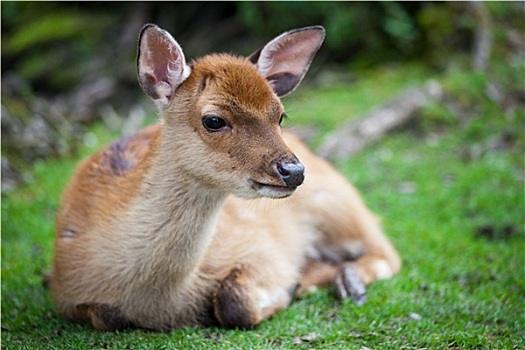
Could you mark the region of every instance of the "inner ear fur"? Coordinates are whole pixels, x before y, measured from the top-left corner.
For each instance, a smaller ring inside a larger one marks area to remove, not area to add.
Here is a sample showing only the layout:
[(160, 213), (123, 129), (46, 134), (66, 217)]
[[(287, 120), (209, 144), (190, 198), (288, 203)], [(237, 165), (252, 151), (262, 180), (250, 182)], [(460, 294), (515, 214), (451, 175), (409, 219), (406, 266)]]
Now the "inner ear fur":
[(313, 26), (292, 30), (284, 33), (274, 39), (248, 57), (258, 70), (270, 83), (275, 93), (279, 96), (283, 96), (294, 90), (300, 83), (307, 71), (316, 53), (324, 40), (325, 32), (324, 28), (320, 26)]
[(147, 94), (161, 107), (166, 107), (170, 102), (175, 91), (189, 75), (190, 69), (186, 62), (183, 52), (180, 46), (168, 32), (153, 24), (147, 24), (142, 29), (139, 35), (138, 45), (137, 66), (137, 72), (139, 83), (143, 90)]

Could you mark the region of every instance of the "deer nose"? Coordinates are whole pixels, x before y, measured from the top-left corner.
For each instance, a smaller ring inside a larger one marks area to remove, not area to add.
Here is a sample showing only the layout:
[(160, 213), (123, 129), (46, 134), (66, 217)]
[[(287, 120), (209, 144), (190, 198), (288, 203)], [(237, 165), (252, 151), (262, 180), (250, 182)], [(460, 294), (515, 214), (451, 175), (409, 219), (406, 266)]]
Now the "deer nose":
[(282, 161), (277, 163), (277, 170), (282, 179), (288, 187), (296, 187), (302, 184), (304, 180), (304, 172), (305, 168), (300, 162), (296, 161)]

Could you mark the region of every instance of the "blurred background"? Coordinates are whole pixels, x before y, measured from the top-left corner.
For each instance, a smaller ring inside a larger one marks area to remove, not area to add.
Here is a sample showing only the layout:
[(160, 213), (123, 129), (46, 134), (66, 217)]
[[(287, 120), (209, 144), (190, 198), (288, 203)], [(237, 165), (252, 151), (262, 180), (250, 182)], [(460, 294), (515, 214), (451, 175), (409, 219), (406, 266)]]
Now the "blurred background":
[[(85, 133), (91, 123), (102, 120), (108, 127), (131, 132), (153, 111), (137, 84), (134, 64), (138, 31), (145, 23), (152, 22), (171, 32), (183, 48), (189, 60), (210, 52), (223, 51), (247, 55), (283, 31), (298, 27), (319, 24), (327, 29), (327, 37), (307, 77), (309, 87), (313, 88), (336, 84), (351, 89), (364, 72), (385, 71), (385, 67), (413, 66), (426, 78), (440, 77), (452, 72), (475, 72), (472, 84), (481, 92), (481, 99), (494, 102), (507, 114), (522, 111), (524, 102), (523, 70), (525, 46), (524, 39), (524, 3), (520, 2), (193, 2), (2, 2), (2, 91), (2, 191), (9, 191), (30, 178), (31, 164), (41, 159), (74, 155), (81, 143), (90, 142)], [(459, 96), (448, 106), (462, 114), (475, 113), (479, 98), (463, 103)], [(522, 129), (503, 136), (512, 142), (521, 135)], [(466, 86), (459, 83), (444, 93), (452, 95)]]

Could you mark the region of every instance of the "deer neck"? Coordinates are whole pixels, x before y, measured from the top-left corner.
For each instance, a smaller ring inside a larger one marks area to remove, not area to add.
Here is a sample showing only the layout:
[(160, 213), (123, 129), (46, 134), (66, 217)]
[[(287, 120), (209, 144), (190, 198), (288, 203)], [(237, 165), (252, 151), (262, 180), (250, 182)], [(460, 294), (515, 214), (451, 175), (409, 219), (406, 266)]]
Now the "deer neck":
[[(135, 261), (139, 264), (138, 269), (144, 282), (154, 284), (163, 281), (174, 283), (182, 283), (190, 277), (202, 259), (213, 237), (216, 225), (217, 213), (226, 195), (199, 182), (181, 167), (180, 149), (174, 149), (174, 136), (163, 130), (153, 149), (150, 169), (146, 175), (140, 195), (129, 213), (130, 232), (133, 232), (134, 240), (132, 247)], [(177, 147), (192, 147), (186, 142), (181, 142)]]

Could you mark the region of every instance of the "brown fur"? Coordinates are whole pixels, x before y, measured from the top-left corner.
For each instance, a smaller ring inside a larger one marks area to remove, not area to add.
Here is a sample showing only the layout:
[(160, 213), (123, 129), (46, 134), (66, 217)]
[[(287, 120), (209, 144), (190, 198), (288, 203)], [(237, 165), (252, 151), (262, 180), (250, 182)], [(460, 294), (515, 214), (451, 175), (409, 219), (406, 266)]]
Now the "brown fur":
[[(91, 322), (97, 329), (110, 330), (129, 325), (164, 330), (177, 327), (210, 324), (210, 309), (224, 327), (251, 328), (288, 305), (292, 297), (290, 292), (300, 282), (299, 294), (315, 285), (348, 280), (344, 271), (350, 267), (365, 284), (393, 275), (400, 269), (400, 258), (380, 229), (378, 221), (365, 206), (356, 190), (326, 162), (313, 154), (293, 135), (281, 132), (278, 122), (284, 108), (268, 82), (248, 60), (227, 55), (209, 55), (193, 63), (190, 74), (171, 95), (154, 77), (141, 77), (143, 88), (153, 98), (162, 102), (160, 122), (104, 149), (82, 162), (64, 192), (57, 218), (54, 265), (50, 286), (59, 314), (71, 319)], [(306, 168), (304, 184), (292, 195), (275, 169), (275, 161), (296, 161), (298, 157)], [(211, 133), (202, 126), (203, 115), (216, 115), (228, 120), (230, 130)], [(331, 266), (321, 271), (304, 267), (307, 261)], [(266, 184), (262, 193), (253, 182)], [(338, 288), (349, 289), (348, 283), (340, 283)]]

